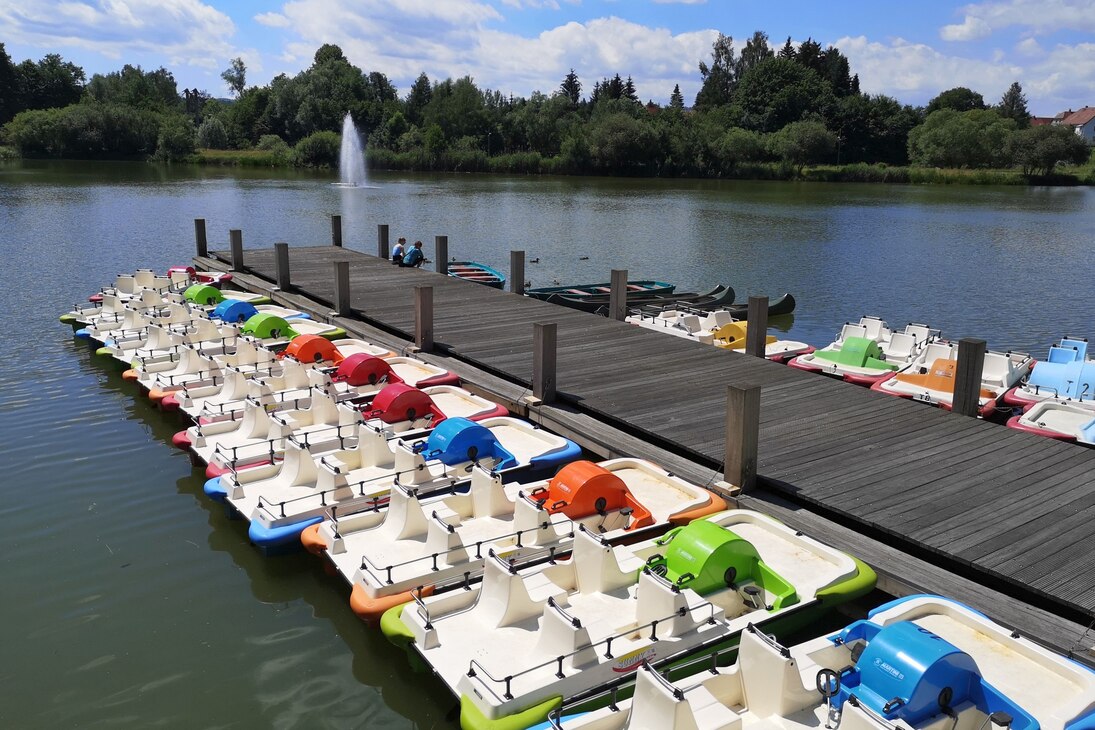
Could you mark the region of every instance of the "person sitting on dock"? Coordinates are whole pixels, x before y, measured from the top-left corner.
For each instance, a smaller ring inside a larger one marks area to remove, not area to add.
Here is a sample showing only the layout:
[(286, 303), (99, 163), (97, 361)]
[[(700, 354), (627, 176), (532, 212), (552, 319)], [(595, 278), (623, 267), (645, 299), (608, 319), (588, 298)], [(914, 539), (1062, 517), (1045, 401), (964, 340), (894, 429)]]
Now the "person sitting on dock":
[(393, 264), (400, 265), (402, 262), (405, 254), (406, 238), (404, 237), (400, 237), (391, 254), (391, 260)]
[(413, 248), (404, 256), (400, 265), (402, 267), (419, 267), (425, 262), (425, 257), (422, 248), (422, 241), (416, 241)]

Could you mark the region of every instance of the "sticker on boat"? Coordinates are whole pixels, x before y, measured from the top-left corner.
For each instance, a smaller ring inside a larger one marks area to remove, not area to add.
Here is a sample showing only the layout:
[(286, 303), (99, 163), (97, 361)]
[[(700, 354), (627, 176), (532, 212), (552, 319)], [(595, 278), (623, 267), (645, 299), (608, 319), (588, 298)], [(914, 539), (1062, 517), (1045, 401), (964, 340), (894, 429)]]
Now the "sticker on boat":
[(616, 659), (612, 667), (612, 671), (616, 673), (628, 673), (633, 672), (639, 668), (644, 661), (652, 661), (656, 656), (656, 648), (652, 646), (637, 650)]

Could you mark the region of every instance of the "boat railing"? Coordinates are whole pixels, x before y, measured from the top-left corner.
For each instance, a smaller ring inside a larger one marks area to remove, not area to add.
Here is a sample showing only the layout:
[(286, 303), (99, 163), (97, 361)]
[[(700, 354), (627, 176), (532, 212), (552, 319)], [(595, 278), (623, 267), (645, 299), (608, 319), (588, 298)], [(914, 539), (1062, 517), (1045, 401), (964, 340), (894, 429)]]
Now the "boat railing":
[(745, 631), (755, 636), (785, 659), (792, 658), (789, 649), (781, 644), (772, 636), (765, 633), (756, 627), (754, 623), (751, 622), (747, 624)]
[(860, 700), (855, 694), (851, 694), (847, 700), (848, 704), (862, 711), (872, 721), (885, 730), (898, 730), (898, 726), (886, 719), (885, 717), (874, 710), (868, 705)]
[[(471, 545), (462, 544), (446, 550), (423, 555), (398, 563), (381, 566), (374, 563), (366, 554), (362, 558), (360, 569), (374, 577), (377, 583), (388, 585), (394, 584), (392, 571), (414, 564), (428, 562), (432, 572), (440, 572), (439, 559), (461, 551), (469, 552), (474, 547), (474, 560), (484, 560), (482, 549), (484, 545), (515, 538), (515, 548), (524, 549), (523, 538), (530, 533), (536, 533), (549, 528), (572, 524), (568, 517), (558, 521), (546, 520), (532, 527), (496, 536), (486, 540), (480, 540)], [(435, 509), (431, 514), (431, 518), (451, 534), (455, 532), (455, 527), (445, 522)], [(538, 552), (544, 553), (553, 559), (559, 549), (558, 544), (541, 548)], [(492, 548), (488, 548), (488, 556), (498, 559)], [(505, 567), (509, 572), (511, 564), (503, 561)], [(531, 558), (536, 554), (531, 553), (520, 557)], [(573, 538), (572, 530), (568, 536)]]
[[(477, 660), (470, 660), (466, 676), (472, 679), (478, 679), (479, 683), (499, 701), (513, 700), (512, 687), (513, 680), (549, 667), (554, 667), (556, 679), (563, 679), (567, 676), (563, 670), (567, 659), (592, 649), (599, 651), (602, 646), (605, 652), (599, 656), (610, 660), (615, 658), (612, 652), (612, 643), (618, 639), (629, 638), (650, 629), (650, 633), (647, 639), (651, 642), (658, 642), (657, 629), (659, 625), (677, 618), (695, 614), (702, 609), (708, 609), (708, 617), (699, 619), (710, 626), (719, 623), (715, 616), (716, 607), (708, 601), (704, 601), (694, 606), (684, 606), (670, 614), (600, 640), (583, 645), (572, 651), (516, 673), (500, 678), (493, 677)], [(499, 695), (495, 688), (501, 689), (503, 694)], [(554, 602), (549, 599), (549, 607)], [(558, 610), (554, 605), (552, 610)], [(564, 616), (570, 617), (564, 612)]]

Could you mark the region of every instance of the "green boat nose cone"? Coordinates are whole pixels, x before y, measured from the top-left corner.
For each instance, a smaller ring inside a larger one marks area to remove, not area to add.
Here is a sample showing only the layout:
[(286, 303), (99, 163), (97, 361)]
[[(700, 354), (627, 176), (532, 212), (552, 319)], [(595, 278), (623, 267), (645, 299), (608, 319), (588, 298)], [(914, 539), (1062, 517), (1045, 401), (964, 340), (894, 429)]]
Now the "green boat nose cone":
[(63, 323), (71, 323), (76, 321), (76, 315), (69, 313), (60, 315), (59, 321)]
[(109, 356), (113, 355), (113, 348), (105, 346), (96, 349), (95, 354), (101, 356)]

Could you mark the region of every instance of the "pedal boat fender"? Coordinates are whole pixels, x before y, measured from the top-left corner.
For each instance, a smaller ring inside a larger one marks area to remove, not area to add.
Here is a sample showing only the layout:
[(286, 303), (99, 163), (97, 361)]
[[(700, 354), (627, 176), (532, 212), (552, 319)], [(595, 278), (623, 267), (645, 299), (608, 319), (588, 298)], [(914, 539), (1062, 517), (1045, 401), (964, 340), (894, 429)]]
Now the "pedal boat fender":
[(466, 695), (462, 695), (460, 699), (461, 710), (460, 715), (460, 722), (462, 730), (525, 730), (548, 720), (548, 715), (562, 703), (562, 696), (552, 697), (524, 710), (492, 720), (486, 717)]
[(1022, 415), (1016, 415), (1008, 419), (1006, 423), (1007, 427), (1020, 431), (1066, 442), (1075, 442), (1076, 438), (1072, 435), (1028, 425), (1021, 423)]
[(262, 549), (266, 549), (299, 544), (301, 532), (307, 527), (323, 521), (323, 516), (316, 516), (296, 522), (273, 527), (267, 527), (258, 520), (252, 520), (247, 534), (252, 543)]
[[(358, 617), (368, 624), (382, 626), (383, 617), (390, 611), (399, 611), (414, 600), (414, 595), (419, 589), (414, 589), (395, 594), (374, 598), (369, 596), (361, 584), (355, 582), (350, 599), (351, 608)], [(433, 594), (436, 588), (432, 584), (423, 586), (419, 595), (424, 598)], [(403, 625), (400, 617), (399, 622), (405, 632), (410, 630)]]

